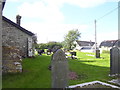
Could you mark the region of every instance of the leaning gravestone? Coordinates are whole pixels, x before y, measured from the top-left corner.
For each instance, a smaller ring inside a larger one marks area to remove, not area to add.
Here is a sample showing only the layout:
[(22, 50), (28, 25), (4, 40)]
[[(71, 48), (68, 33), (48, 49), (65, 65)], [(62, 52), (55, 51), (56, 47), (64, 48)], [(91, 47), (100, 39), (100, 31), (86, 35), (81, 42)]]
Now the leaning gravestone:
[(51, 63), (52, 65), (51, 69), (52, 75), (52, 88), (66, 88), (68, 85), (68, 62), (66, 58), (65, 53), (60, 49), (59, 49), (53, 54)]
[(116, 47), (113, 47), (110, 51), (110, 75), (114, 75), (118, 77), (118, 81), (120, 84), (120, 48)]

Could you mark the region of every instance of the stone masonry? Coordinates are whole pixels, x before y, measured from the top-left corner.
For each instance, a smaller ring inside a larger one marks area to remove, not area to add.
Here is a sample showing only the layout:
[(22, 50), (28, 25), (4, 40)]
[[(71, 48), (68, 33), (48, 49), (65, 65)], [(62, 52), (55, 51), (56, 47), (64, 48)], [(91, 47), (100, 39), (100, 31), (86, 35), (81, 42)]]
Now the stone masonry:
[(28, 40), (28, 36), (29, 38), (33, 38), (32, 37), (25, 33), (21, 31), (17, 28), (3, 20), (3, 25), (2, 38), (3, 36), (2, 42), (2, 46), (13, 46), (19, 49), (22, 53), (20, 54), (25, 57), (26, 57), (28, 52), (28, 46), (27, 48), (28, 44), (27, 46), (28, 42), (27, 44)]
[(2, 49), (3, 54), (2, 57), (3, 55), (2, 59), (3, 57), (2, 64), (2, 71), (3, 73), (7, 73), (10, 72), (8, 73), (15, 72), (22, 72), (22, 66), (21, 61), (22, 63), (22, 58), (21, 58), (19, 49), (18, 49), (15, 47), (7, 46), (3, 46)]
[[(28, 38), (31, 39), (32, 39), (33, 34), (34, 35), (33, 33), (28, 31), (20, 26), (20, 25), (15, 23), (3, 16), (2, 23), (2, 28), (3, 26), (2, 33), (2, 72), (5, 73), (18, 72), (22, 72), (22, 57), (27, 57), (28, 55), (28, 46), (29, 48), (28, 42)], [(31, 41), (31, 45), (33, 44)]]

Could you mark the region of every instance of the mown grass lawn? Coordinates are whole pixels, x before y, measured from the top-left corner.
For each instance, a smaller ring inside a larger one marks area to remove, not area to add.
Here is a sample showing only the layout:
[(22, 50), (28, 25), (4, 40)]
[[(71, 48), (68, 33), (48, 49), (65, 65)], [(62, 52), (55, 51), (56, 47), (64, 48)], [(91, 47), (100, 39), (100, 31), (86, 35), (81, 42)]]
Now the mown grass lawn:
[[(34, 58), (28, 58), (24, 59), (22, 63), (23, 65), (23, 73), (11, 74), (9, 74), (3, 75), (3, 80), (2, 82), (3, 88), (51, 88), (51, 72), (48, 68), (48, 67), (50, 64), (51, 56), (44, 55), (42, 56), (38, 56)], [(96, 80), (105, 81), (105, 82), (111, 79), (108, 75), (109, 75), (110, 69), (110, 59), (109, 54), (101, 54), (101, 58), (96, 59), (94, 56), (89, 56), (91, 55), (95, 55), (92, 53), (87, 53), (77, 52), (78, 59), (68, 59), (69, 66), (69, 70), (77, 73), (79, 77), (78, 78), (77, 80), (69, 80), (69, 85), (79, 84), (82, 83)]]
[(96, 58), (93, 56), (91, 56), (95, 54), (93, 53), (83, 53), (79, 52), (77, 53), (78, 59), (76, 60), (69, 60), (70, 71), (71, 70), (77, 72), (78, 76), (79, 74), (79, 79), (77, 80), (70, 80), (70, 84), (82, 83), (87, 82), (98, 80), (102, 81), (106, 81), (105, 82), (111, 79), (108, 75), (109, 75), (110, 69), (110, 59), (109, 54), (103, 53), (105, 54), (101, 54), (101, 58)]

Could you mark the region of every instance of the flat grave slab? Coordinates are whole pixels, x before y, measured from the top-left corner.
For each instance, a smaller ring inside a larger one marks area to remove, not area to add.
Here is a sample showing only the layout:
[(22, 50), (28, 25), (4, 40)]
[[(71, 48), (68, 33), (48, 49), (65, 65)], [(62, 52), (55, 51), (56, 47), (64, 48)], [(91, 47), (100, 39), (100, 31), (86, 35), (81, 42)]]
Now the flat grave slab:
[(93, 82), (89, 82), (75, 85), (70, 86), (67, 88), (113, 88), (120, 89), (120, 87), (110, 84), (99, 81), (91, 81)]

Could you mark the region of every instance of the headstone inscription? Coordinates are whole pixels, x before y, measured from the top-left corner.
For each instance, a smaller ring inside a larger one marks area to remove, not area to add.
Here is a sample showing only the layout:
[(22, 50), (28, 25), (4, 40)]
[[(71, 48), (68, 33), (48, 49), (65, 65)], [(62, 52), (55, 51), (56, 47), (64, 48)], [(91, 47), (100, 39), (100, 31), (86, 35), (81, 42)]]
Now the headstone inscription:
[(66, 58), (65, 53), (60, 49), (59, 49), (53, 54), (51, 63), (52, 67), (51, 66), (52, 78), (52, 88), (66, 88), (68, 85), (68, 62)]

